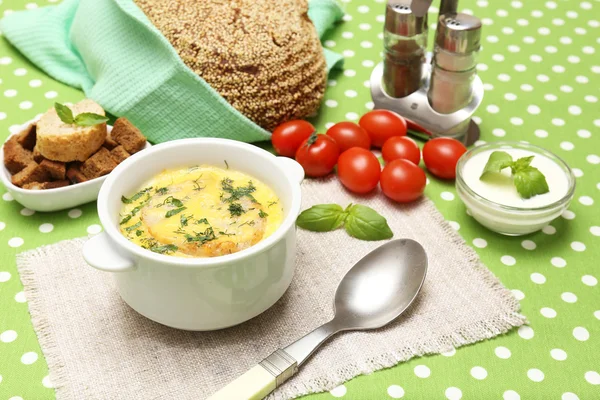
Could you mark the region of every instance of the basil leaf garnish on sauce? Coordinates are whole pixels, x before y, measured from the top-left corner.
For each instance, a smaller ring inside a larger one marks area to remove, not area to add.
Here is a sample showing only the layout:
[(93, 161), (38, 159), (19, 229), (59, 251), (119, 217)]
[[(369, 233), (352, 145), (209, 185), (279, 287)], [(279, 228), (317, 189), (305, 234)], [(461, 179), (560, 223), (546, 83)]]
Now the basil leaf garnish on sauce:
[(510, 168), (514, 186), (522, 199), (528, 199), (536, 195), (548, 193), (549, 189), (545, 176), (536, 168), (530, 165), (535, 156), (522, 157), (514, 161), (508, 153), (501, 151), (494, 151), (491, 154), (479, 179), (485, 181), (490, 181), (505, 168)]

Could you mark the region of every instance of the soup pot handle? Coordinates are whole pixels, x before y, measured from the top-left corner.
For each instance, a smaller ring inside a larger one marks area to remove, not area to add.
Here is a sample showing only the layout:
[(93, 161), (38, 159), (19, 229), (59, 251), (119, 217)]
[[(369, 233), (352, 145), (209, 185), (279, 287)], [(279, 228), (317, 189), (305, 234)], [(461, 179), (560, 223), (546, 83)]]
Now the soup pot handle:
[(299, 163), (292, 159), (287, 157), (277, 157), (277, 161), (285, 172), (294, 180), (301, 184), (305, 176), (303, 167)]
[(83, 251), (83, 256), (86, 262), (91, 266), (99, 270), (110, 272), (120, 272), (131, 271), (135, 269), (135, 265), (134, 261), (127, 257), (122, 255), (118, 252), (106, 233), (104, 232), (92, 237), (84, 244)]

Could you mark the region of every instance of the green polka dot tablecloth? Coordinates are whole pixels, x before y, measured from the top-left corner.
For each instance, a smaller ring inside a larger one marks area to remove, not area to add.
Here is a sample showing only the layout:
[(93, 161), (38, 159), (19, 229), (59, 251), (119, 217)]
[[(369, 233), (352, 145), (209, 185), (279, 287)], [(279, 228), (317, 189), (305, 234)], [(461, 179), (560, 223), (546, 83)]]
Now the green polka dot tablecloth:
[[(482, 228), (465, 211), (451, 182), (442, 182), (432, 177), (426, 191), (452, 226), (476, 249), (483, 261), (519, 299), (530, 324), (503, 336), (440, 355), (418, 358), (383, 371), (351, 380), (328, 393), (309, 396), (314, 399), (505, 399), (600, 399), (600, 208), (600, 112), (598, 101), (600, 82), (600, 1), (555, 0), (501, 1), (461, 0), (461, 11), (477, 15), (483, 22), (483, 44), (478, 71), (485, 84), (486, 96), (475, 118), (482, 130), (480, 143), (504, 139), (525, 141), (550, 149), (568, 162), (577, 177), (577, 193), (568, 211), (541, 232), (520, 238), (503, 237)], [(56, 213), (35, 213), (20, 205), (0, 186), (0, 400), (39, 400), (55, 398), (51, 380), (28, 313), (26, 301), (15, 265), (15, 254), (38, 246), (101, 231), (94, 203)], [(373, 106), (368, 89), (371, 70), (381, 57), (385, 1), (345, 0), (345, 21), (326, 37), (325, 46), (346, 56), (345, 70), (331, 74), (324, 104), (315, 122), (320, 131), (341, 120), (356, 120)], [(82, 98), (82, 93), (47, 77), (0, 37), (0, 136), (2, 140), (19, 124), (50, 108), (54, 101), (74, 102)], [(14, 10), (49, 5), (45, 0), (0, 0), (0, 11), (6, 14)], [(438, 9), (432, 8), (430, 16), (435, 19)]]

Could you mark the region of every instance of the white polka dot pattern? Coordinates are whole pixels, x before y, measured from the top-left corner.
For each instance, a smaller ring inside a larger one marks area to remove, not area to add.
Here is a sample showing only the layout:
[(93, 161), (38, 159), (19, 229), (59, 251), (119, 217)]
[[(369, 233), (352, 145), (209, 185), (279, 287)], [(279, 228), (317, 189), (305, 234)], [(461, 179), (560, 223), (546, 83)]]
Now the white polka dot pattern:
[[(540, 232), (521, 238), (501, 237), (482, 228), (466, 211), (451, 182), (443, 182), (428, 174), (427, 196), (433, 200), (449, 223), (479, 255), (485, 265), (508, 286), (530, 324), (496, 338), (464, 349), (453, 349), (438, 356), (414, 359), (388, 370), (342, 384), (314, 398), (425, 398), (468, 399), (481, 397), (481, 384), (494, 399), (515, 400), (539, 397), (567, 400), (595, 398), (600, 380), (598, 365), (589, 355), (598, 349), (597, 325), (600, 318), (600, 307), (594, 303), (600, 274), (591, 261), (600, 259), (600, 220), (596, 217), (600, 192), (600, 118), (597, 113), (600, 82), (598, 1), (460, 0), (460, 11), (479, 17), (483, 22), (482, 49), (477, 70), (486, 91), (482, 105), (472, 118), (480, 125), (481, 135), (477, 145), (498, 140), (523, 141), (549, 149), (570, 164), (577, 181), (577, 190), (568, 210)], [(15, 254), (63, 239), (97, 234), (102, 231), (93, 204), (57, 213), (36, 213), (20, 205), (0, 185), (0, 310), (11, 310), (0, 325), (0, 353), (10, 355), (10, 362), (0, 356), (0, 392), (9, 400), (52, 398), (52, 383), (29, 320), (27, 298), (15, 265)], [(371, 71), (381, 60), (385, 0), (342, 0), (346, 12), (342, 22), (325, 35), (324, 46), (345, 56), (345, 68), (329, 75), (324, 102), (313, 122), (319, 132), (342, 120), (358, 121), (362, 114), (375, 107), (369, 93)], [(48, 110), (54, 102), (74, 102), (82, 97), (81, 93), (55, 81), (35, 68), (1, 38), (0, 51), (0, 132), (15, 132), (23, 121)], [(0, 0), (0, 15), (24, 9), (35, 9), (55, 2), (44, 0)], [(430, 11), (430, 40), (434, 35), (438, 3)]]

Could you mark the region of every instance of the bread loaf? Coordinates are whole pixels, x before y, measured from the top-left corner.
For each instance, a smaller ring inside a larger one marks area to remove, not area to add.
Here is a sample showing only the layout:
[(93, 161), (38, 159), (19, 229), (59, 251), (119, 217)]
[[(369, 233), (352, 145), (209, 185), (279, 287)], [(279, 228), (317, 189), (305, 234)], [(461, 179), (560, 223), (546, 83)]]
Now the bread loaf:
[(135, 2), (174, 47), (185, 64), (224, 97), (232, 106), (259, 125), (270, 130), (286, 120), (306, 117), (318, 110), (326, 85), (326, 65), (319, 39), (315, 29), (307, 14), (308, 4), (306, 0), (233, 0), (229, 1), (215, 0), (135, 0)]
[[(80, 161), (85, 161), (101, 147), (105, 140), (107, 132), (105, 123), (89, 126), (80, 126), (72, 124), (66, 124), (60, 120), (55, 109), (51, 107), (41, 118), (37, 124), (37, 136), (36, 149), (42, 156), (50, 160), (63, 162)], [(87, 99), (73, 105), (69, 106), (75, 115), (88, 112), (105, 116), (104, 109), (92, 100)]]

